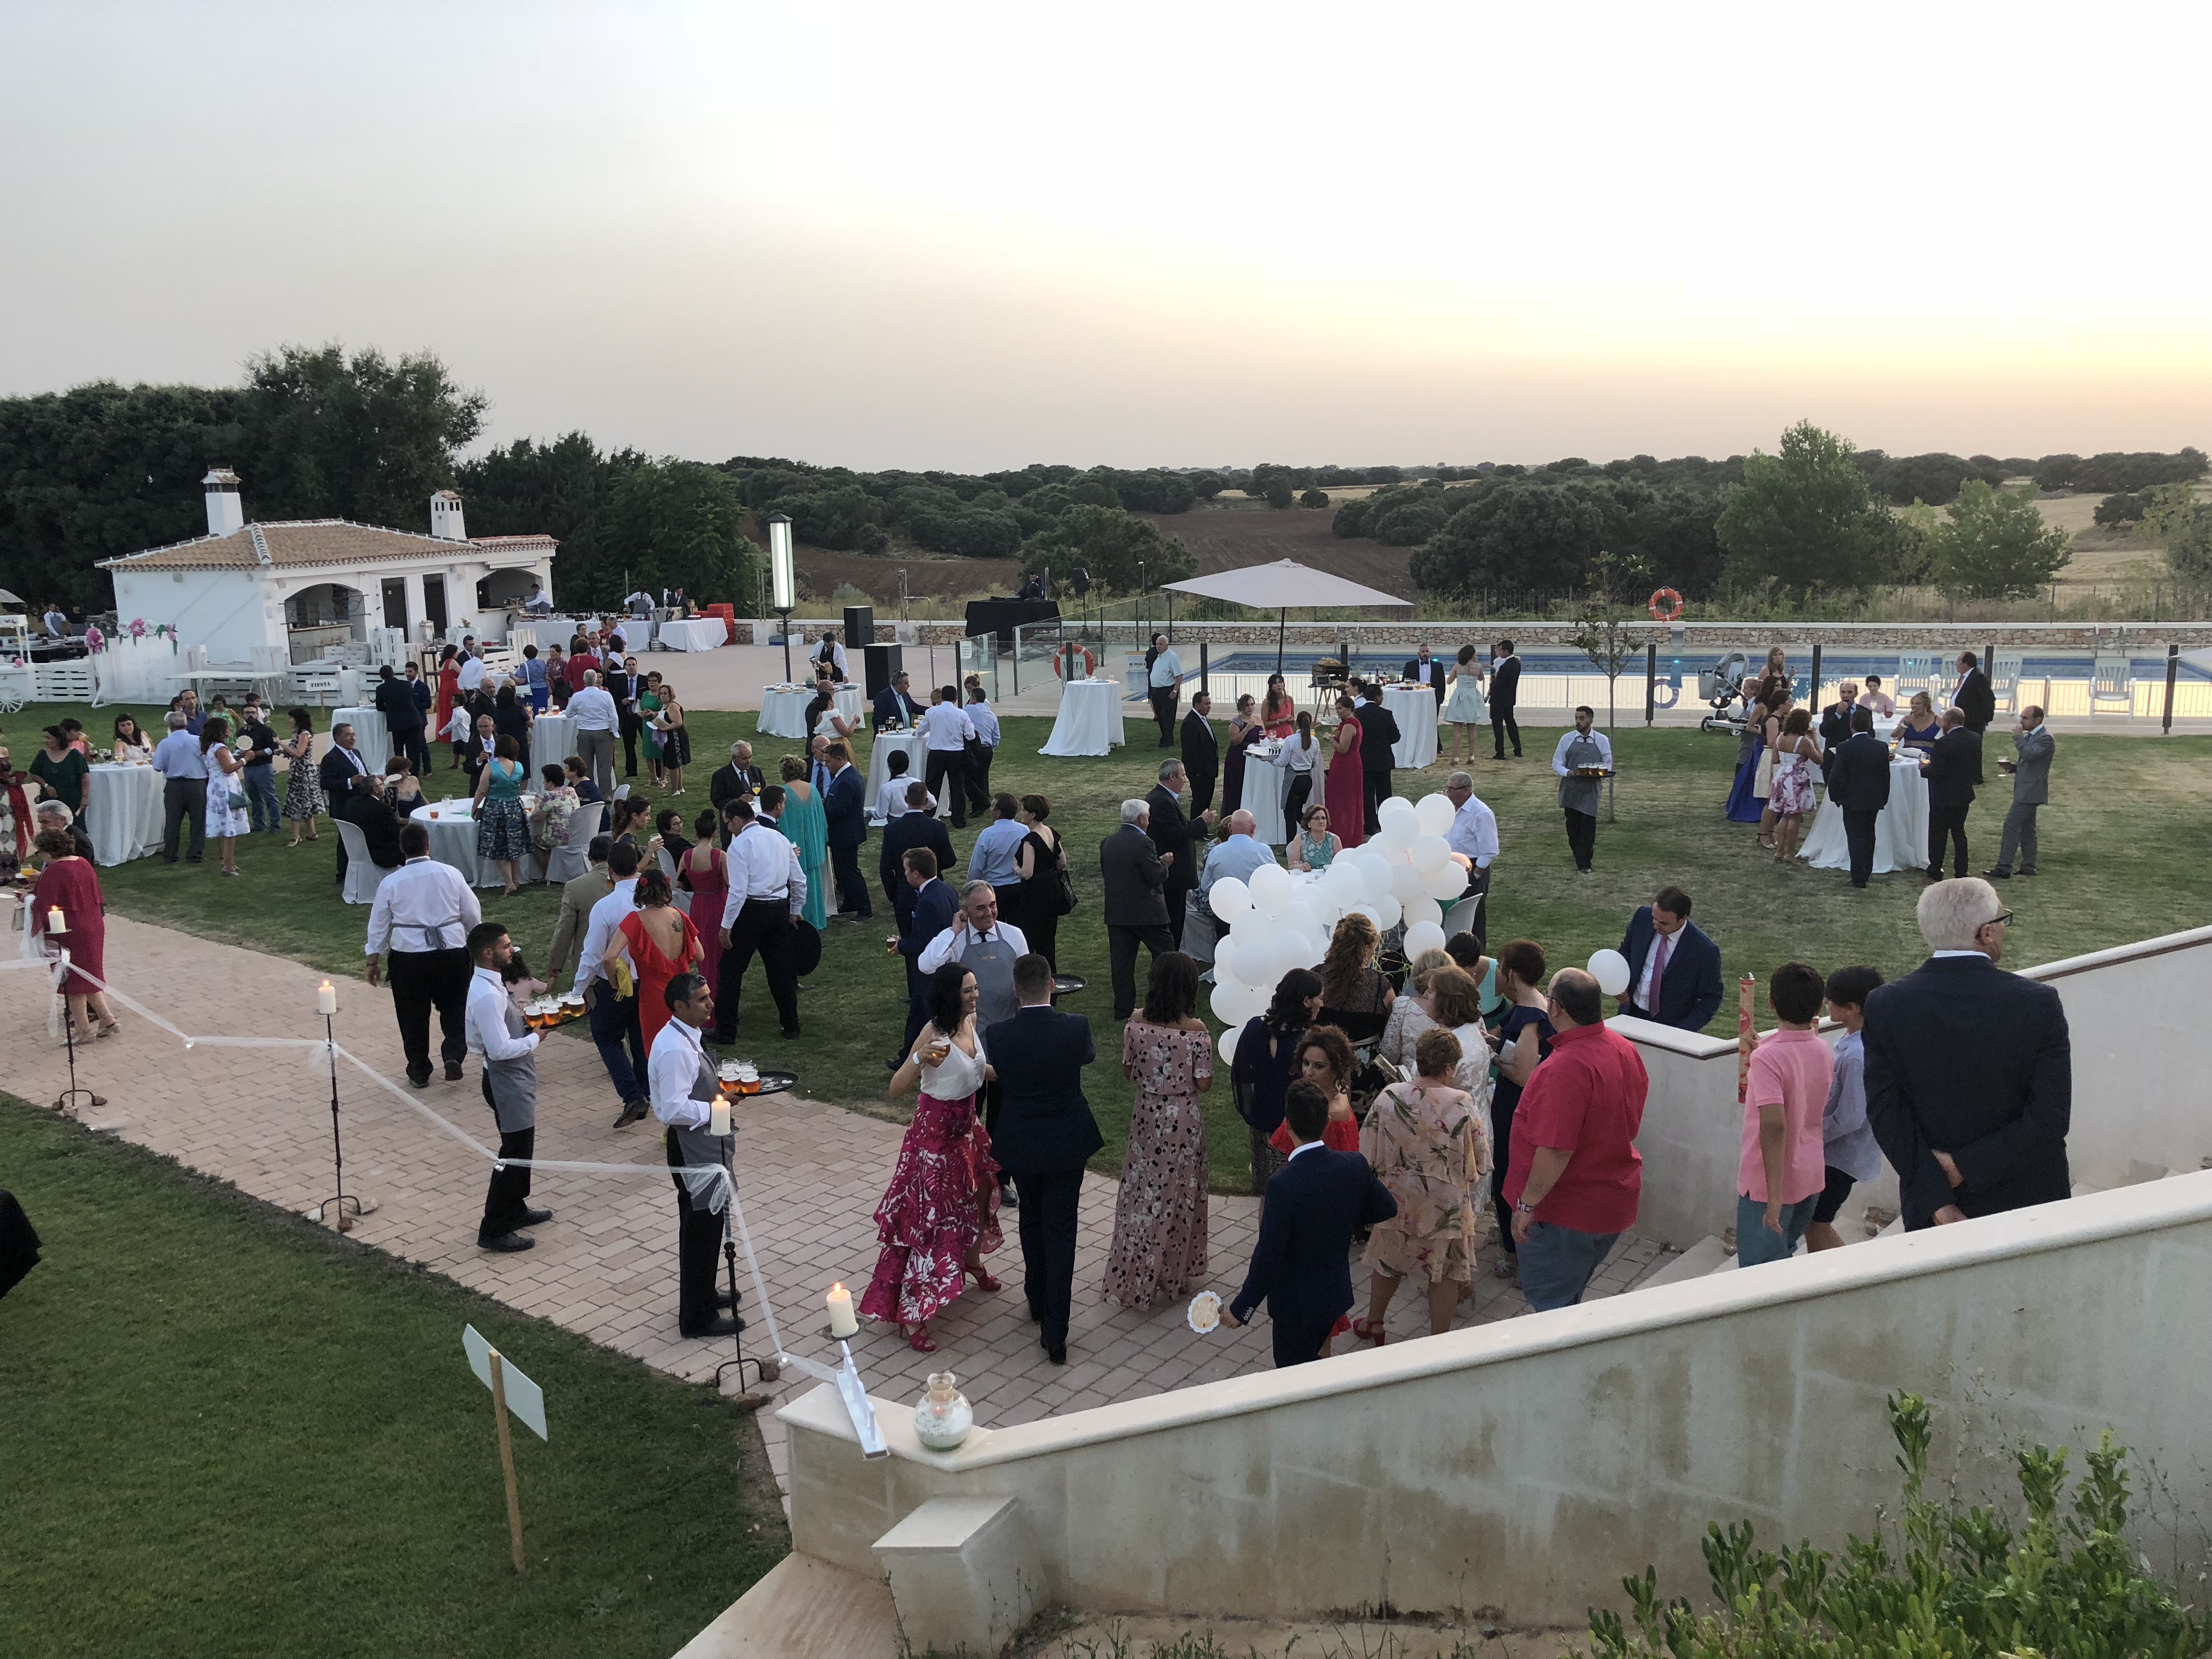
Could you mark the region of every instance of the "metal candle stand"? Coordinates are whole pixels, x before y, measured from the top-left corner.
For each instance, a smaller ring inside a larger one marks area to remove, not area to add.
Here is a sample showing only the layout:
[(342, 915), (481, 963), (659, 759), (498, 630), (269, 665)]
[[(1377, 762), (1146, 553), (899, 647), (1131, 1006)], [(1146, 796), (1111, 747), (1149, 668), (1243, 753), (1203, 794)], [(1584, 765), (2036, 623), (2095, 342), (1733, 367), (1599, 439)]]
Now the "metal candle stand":
[[(775, 1359), (749, 1357), (744, 1354), (742, 1340), (746, 1322), (737, 1311), (738, 1295), (736, 1247), (726, 1218), (724, 1249), (731, 1298), (730, 1314), (734, 1326), (733, 1344), (737, 1357), (716, 1365), (714, 1383), (719, 1392), (724, 1372), (734, 1369), (738, 1372), (738, 1389), (743, 1389), (743, 1369), (749, 1363), (755, 1367), (758, 1382), (764, 1388), (767, 1383), (780, 1380), (781, 1366)], [(766, 1394), (739, 1394), (732, 1398), (741, 1409), (757, 1410), (769, 1403)]]
[[(54, 1108), (65, 1115), (76, 1116), (82, 1109), (78, 1103), (81, 1097), (84, 1106), (97, 1109), (107, 1104), (106, 1098), (79, 1085), (75, 1069), (74, 1042), (74, 1019), (69, 1005), (67, 994), (64, 992), (62, 1014), (70, 1082), (70, 1086), (55, 1098)], [(68, 953), (64, 946), (58, 951), (57, 959), (66, 976), (69, 962)]]
[[(347, 1194), (343, 1188), (342, 1145), (339, 1125), (339, 1107), (334, 1033), (334, 1016), (325, 1015), (331, 1072), (331, 1106), (332, 1123), (335, 1188), (337, 1195), (323, 1201), (308, 1212), (318, 1222), (329, 1219), (341, 1233), (350, 1231), (352, 1224), (371, 1210), (359, 1196)], [(349, 1219), (344, 1208), (349, 1202), (353, 1206), (353, 1216)]]

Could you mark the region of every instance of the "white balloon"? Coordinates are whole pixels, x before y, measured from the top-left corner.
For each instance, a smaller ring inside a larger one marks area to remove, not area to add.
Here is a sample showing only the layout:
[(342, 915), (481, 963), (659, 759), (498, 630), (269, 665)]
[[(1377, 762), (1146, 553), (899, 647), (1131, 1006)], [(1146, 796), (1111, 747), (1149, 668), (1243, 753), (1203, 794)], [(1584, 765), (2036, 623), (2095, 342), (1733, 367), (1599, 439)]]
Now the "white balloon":
[(1370, 901), (1382, 897), (1391, 890), (1393, 866), (1378, 854), (1363, 848), (1357, 856), (1356, 864), (1360, 878), (1364, 898)]
[(1413, 804), (1401, 796), (1392, 796), (1378, 805), (1376, 813), (1378, 823), (1386, 829), (1394, 823), (1401, 822), (1414, 824), (1418, 833), (1418, 818)]
[(1239, 963), (1246, 947), (1243, 934), (1218, 939), (1214, 947), (1214, 971), (1217, 984), (1236, 982), (1239, 977)]
[(1408, 860), (1413, 868), (1426, 872), (1434, 871), (1449, 861), (1451, 848), (1441, 834), (1427, 833), (1416, 839), (1408, 849)]
[(1374, 902), (1374, 909), (1377, 915), (1377, 925), (1382, 931), (1387, 932), (1399, 925), (1403, 915), (1402, 906), (1397, 898), (1389, 894)]
[(1418, 823), (1409, 815), (1401, 816), (1382, 821), (1377, 833), (1368, 843), (1391, 857), (1401, 857), (1419, 835)]
[(1210, 1005), (1215, 1018), (1232, 1027), (1239, 1027), (1251, 1017), (1240, 1012), (1246, 989), (1234, 981), (1216, 984), (1210, 1000)]
[(1298, 940), (1298, 955), (1294, 965), (1298, 968), (1312, 969), (1325, 957), (1328, 941), (1328, 934), (1322, 933), (1304, 936)]
[(1403, 919), (1406, 926), (1409, 927), (1425, 921), (1437, 925), (1440, 931), (1443, 913), (1441, 906), (1434, 898), (1424, 897), (1406, 903), (1403, 908)]
[(1233, 1066), (1236, 1049), (1242, 1033), (1242, 1027), (1230, 1027), (1220, 1033), (1217, 1047), (1221, 1063), (1225, 1066)]
[(1467, 884), (1467, 872), (1456, 860), (1448, 860), (1424, 877), (1424, 892), (1429, 897), (1446, 903), (1456, 899), (1464, 892)]
[(1311, 933), (1298, 931), (1286, 930), (1272, 941), (1270, 988), (1279, 984), (1284, 975), (1306, 965), (1306, 954), (1310, 944)]
[(1442, 951), (1446, 939), (1441, 926), (1434, 922), (1421, 921), (1409, 923), (1404, 935), (1404, 948), (1407, 957), (1410, 961), (1426, 951)]
[(1322, 925), (1318, 910), (1304, 898), (1301, 897), (1285, 908), (1277, 920), (1278, 925), (1286, 931), (1309, 935), (1318, 930)]
[(1241, 987), (1239, 999), (1240, 1024), (1263, 1015), (1271, 1002), (1273, 987), (1272, 982), (1264, 987)]
[(1401, 904), (1428, 896), (1427, 878), (1422, 872), (1410, 866), (1401, 866), (1394, 868), (1389, 894)]
[(1271, 864), (1256, 869), (1248, 884), (1252, 908), (1261, 915), (1271, 919), (1277, 918), (1292, 901), (1293, 887), (1289, 872)]
[(1416, 805), (1417, 820), (1423, 836), (1446, 836), (1456, 816), (1456, 810), (1448, 796), (1439, 792), (1425, 796)]
[(1607, 996), (1619, 996), (1626, 991), (1630, 981), (1630, 968), (1626, 959), (1619, 951), (1602, 948), (1590, 956), (1586, 965), (1589, 970), (1597, 981), (1600, 990)]
[(1347, 914), (1364, 915), (1381, 932), (1385, 927), (1382, 918), (1382, 913), (1377, 902), (1365, 902), (1352, 908)]
[(1251, 908), (1251, 899), (1247, 883), (1235, 877), (1224, 877), (1208, 890), (1208, 903), (1217, 918), (1232, 926)]

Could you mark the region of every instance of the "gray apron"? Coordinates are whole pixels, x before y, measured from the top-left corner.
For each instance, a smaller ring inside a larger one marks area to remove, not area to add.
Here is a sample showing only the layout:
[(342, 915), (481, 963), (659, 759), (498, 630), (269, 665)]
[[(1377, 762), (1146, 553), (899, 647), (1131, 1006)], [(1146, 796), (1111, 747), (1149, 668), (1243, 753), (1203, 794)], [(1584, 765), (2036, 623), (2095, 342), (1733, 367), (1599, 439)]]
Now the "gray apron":
[[(732, 1171), (734, 1134), (714, 1136), (707, 1128), (671, 1126), (668, 1132), (668, 1158), (672, 1166), (691, 1170), (707, 1170), (718, 1167)], [(699, 1071), (688, 1098), (708, 1105), (720, 1096), (715, 1065), (702, 1053)], [(711, 1195), (703, 1192), (704, 1181), (685, 1180), (694, 1204), (702, 1206), (710, 1212), (720, 1213), (727, 1201), (728, 1188), (715, 1182)]]
[[(502, 1135), (533, 1129), (536, 1086), (534, 1051), (518, 1059), (495, 1061), (485, 1056), (485, 1078), (498, 1127)], [(530, 1027), (509, 999), (505, 1005), (505, 1021), (507, 1036), (519, 1038), (528, 1034)]]
[(994, 1024), (1014, 1018), (1021, 1006), (1013, 985), (1012, 969), (1018, 954), (996, 927), (988, 940), (970, 939), (960, 959), (962, 966), (976, 977), (979, 997), (976, 1021), (978, 1032)]
[[(1560, 779), (1558, 800), (1562, 808), (1593, 817), (1597, 815), (1601, 803), (1602, 779), (1570, 775)], [(1568, 746), (1564, 763), (1571, 773), (1576, 768), (1601, 766), (1604, 761), (1603, 750), (1593, 739), (1578, 735)]]

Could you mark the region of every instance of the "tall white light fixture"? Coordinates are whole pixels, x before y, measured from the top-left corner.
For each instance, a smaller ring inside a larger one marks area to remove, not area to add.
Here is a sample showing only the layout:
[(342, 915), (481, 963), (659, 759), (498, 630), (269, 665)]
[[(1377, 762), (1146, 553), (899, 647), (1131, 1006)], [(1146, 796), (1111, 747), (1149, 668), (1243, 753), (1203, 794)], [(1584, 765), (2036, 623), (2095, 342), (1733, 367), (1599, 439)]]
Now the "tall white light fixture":
[(781, 618), (787, 684), (792, 682), (789, 643), (789, 617), (795, 605), (795, 573), (792, 521), (788, 516), (778, 512), (769, 516), (769, 531), (771, 571), (772, 606)]

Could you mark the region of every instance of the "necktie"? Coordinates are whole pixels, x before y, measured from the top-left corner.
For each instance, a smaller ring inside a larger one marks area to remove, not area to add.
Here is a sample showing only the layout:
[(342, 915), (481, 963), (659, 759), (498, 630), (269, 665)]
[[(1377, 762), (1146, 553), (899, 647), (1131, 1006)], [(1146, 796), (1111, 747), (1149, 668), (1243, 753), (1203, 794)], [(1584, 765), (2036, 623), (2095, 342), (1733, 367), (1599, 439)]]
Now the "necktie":
[(1671, 941), (1670, 936), (1659, 935), (1654, 948), (1654, 962), (1650, 987), (1650, 1005), (1645, 1012), (1656, 1014), (1661, 1000), (1662, 981)]

